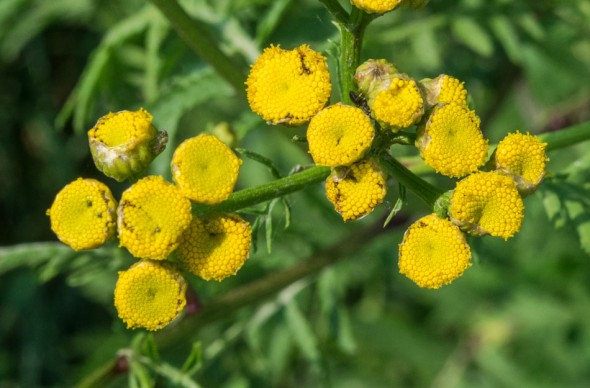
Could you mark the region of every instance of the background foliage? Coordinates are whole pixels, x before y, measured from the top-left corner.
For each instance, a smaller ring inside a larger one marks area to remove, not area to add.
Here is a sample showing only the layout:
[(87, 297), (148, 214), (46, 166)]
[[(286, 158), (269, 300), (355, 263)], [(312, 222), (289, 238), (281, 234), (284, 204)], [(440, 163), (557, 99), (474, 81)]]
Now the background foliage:
[[(303, 147), (289, 139), (302, 130), (266, 126), (249, 110), (243, 94), (235, 91), (185, 45), (154, 6), (142, 0), (5, 0), (0, 3), (0, 165), (0, 386), (56, 386), (92, 381), (92, 375), (107, 376), (111, 386), (152, 384), (187, 386), (424, 386), (584, 386), (590, 379), (590, 167), (590, 144), (586, 143), (549, 153), (551, 174), (540, 190), (528, 199), (523, 231), (507, 242), (489, 237), (470, 241), (478, 260), (461, 278), (438, 291), (422, 290), (397, 273), (397, 244), (410, 221), (429, 212), (413, 196), (386, 230), (380, 227), (398, 197), (394, 183), (386, 205), (359, 222), (344, 224), (326, 200), (320, 185), (290, 196), (290, 226), (283, 206), (262, 209), (257, 249), (238, 276), (219, 284), (190, 279), (195, 292), (189, 305), (192, 310), (260, 278), (270, 282), (289, 268), (316, 262), (327, 267), (260, 298), (243, 302), (207, 321), (194, 321), (192, 326), (169, 327), (154, 337), (125, 330), (111, 303), (117, 270), (128, 266), (132, 259), (112, 245), (81, 255), (55, 243), (45, 212), (61, 187), (79, 176), (98, 177), (87, 148), (86, 130), (105, 112), (145, 107), (155, 116), (155, 125), (170, 132), (169, 149), (155, 160), (154, 172), (166, 174), (172, 149), (185, 138), (227, 121), (238, 135), (238, 145), (270, 158), (283, 176), (297, 165), (311, 163)], [(386, 58), (415, 78), (432, 77), (444, 72), (464, 80), (473, 97), (485, 135), (495, 143), (509, 131), (546, 132), (590, 120), (590, 1), (434, 0), (422, 10), (401, 9), (376, 20), (367, 30), (362, 58)], [(203, 21), (245, 73), (262, 48), (273, 42), (289, 49), (306, 43), (327, 53), (335, 79), (338, 33), (319, 1), (266, 0), (180, 1), (191, 17)], [(248, 187), (274, 179), (265, 166), (245, 160), (238, 187)], [(117, 196), (124, 187), (109, 181)], [(436, 182), (442, 187), (451, 187), (450, 179)], [(398, 155), (410, 152), (398, 146)]]

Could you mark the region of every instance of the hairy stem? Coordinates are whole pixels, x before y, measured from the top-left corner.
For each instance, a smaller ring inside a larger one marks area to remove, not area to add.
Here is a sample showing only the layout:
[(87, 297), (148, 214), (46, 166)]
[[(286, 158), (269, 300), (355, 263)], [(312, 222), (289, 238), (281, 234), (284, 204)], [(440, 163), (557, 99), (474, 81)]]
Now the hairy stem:
[(224, 79), (241, 95), (245, 94), (244, 87), (246, 76), (238, 65), (219, 48), (219, 44), (211, 34), (206, 24), (196, 19), (191, 18), (182, 7), (178, 4), (177, 0), (150, 0), (162, 13), (169, 21), (182, 40), (205, 61), (209, 63), (217, 72)]

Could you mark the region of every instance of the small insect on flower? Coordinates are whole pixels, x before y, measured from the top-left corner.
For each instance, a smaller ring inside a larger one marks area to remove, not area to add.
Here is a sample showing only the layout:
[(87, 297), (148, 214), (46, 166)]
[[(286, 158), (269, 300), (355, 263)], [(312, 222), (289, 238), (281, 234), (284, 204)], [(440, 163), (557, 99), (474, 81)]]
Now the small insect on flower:
[(99, 247), (114, 236), (116, 228), (116, 210), (117, 204), (108, 187), (97, 180), (80, 178), (65, 186), (56, 196), (51, 208), (46, 213), (50, 217), (51, 227), (58, 239), (75, 250), (81, 250)]

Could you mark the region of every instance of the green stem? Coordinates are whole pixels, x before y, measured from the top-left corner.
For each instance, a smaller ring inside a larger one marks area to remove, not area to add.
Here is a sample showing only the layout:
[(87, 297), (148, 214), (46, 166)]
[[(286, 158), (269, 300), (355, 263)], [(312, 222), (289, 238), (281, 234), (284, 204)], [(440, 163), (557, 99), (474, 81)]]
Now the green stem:
[(337, 0), (320, 0), (320, 1), (339, 24), (345, 24), (349, 22), (349, 16), (350, 16)]
[(564, 148), (585, 141), (590, 140), (590, 121), (589, 121), (560, 130), (540, 135), (541, 140), (548, 143), (547, 150), (548, 151)]
[(245, 189), (232, 193), (227, 200), (219, 204), (210, 206), (204, 205), (194, 205), (194, 209), (198, 214), (203, 215), (214, 213), (227, 213), (232, 212), (259, 204), (274, 198), (278, 198), (302, 189), (306, 186), (320, 182), (326, 179), (329, 175), (331, 171), (331, 167), (315, 166), (298, 173), (261, 185)]
[(436, 201), (444, 192), (416, 175), (394, 158), (387, 153), (383, 153), (378, 157), (382, 166), (388, 174), (394, 177), (402, 184), (412, 191), (415, 195), (425, 202), (430, 208), (433, 208)]
[(211, 34), (206, 24), (196, 19), (191, 18), (182, 7), (178, 4), (177, 0), (150, 0), (162, 13), (167, 18), (182, 40), (205, 61), (209, 63), (218, 73), (222, 77), (242, 96), (245, 92), (244, 84), (246, 76), (238, 65), (220, 49), (217, 41)]
[(353, 7), (350, 17), (349, 23), (339, 23), (341, 39), (341, 54), (339, 66), (340, 87), (341, 95), (341, 101), (345, 104), (352, 105), (352, 101), (349, 94), (357, 89), (354, 83), (354, 74), (360, 62), (360, 54), (365, 30), (373, 17), (358, 9)]

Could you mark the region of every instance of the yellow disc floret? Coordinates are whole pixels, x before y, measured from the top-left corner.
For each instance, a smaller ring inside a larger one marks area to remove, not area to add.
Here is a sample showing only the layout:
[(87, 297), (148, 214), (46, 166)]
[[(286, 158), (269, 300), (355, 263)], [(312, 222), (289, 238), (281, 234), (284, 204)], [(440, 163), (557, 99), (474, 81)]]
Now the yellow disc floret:
[(370, 159), (366, 159), (354, 164), (342, 171), (336, 171), (326, 180), (326, 196), (333, 204), (337, 212), (340, 213), (344, 221), (355, 220), (364, 216), (372, 212), (374, 208), (382, 202), (387, 192), (386, 177), (380, 166)]
[(251, 225), (236, 215), (219, 215), (206, 219), (201, 219), (194, 217), (189, 227), (184, 234), (182, 242), (177, 251), (179, 258), (190, 272), (206, 280), (215, 280), (220, 281), (229, 276), (235, 275), (245, 262), (248, 257), (251, 243)]
[(51, 208), (46, 213), (50, 217), (51, 227), (60, 241), (76, 250), (90, 249), (98, 247), (114, 236), (116, 225), (116, 210), (117, 204), (108, 187), (97, 180), (80, 178), (65, 186), (56, 196)]
[(463, 105), (467, 105), (467, 91), (465, 88), (464, 83), (456, 78), (445, 74), (442, 74), (433, 79), (425, 79), (420, 81), (419, 83), (422, 88), (428, 106), (434, 106), (440, 103), (453, 103)]
[(395, 131), (409, 127), (419, 121), (424, 113), (424, 105), (422, 96), (415, 80), (405, 77), (399, 77), (392, 78), (388, 89), (380, 91), (375, 95), (374, 99), (369, 101), (369, 105), (373, 116), (382, 126), (389, 128)]
[(152, 124), (152, 117), (144, 108), (137, 111), (123, 111), (115, 113), (110, 113), (100, 119), (88, 133), (90, 147), (94, 162), (98, 169), (106, 175), (119, 181), (127, 179), (143, 171), (164, 148), (167, 142), (167, 133), (163, 131), (159, 132)]
[(123, 193), (118, 210), (118, 229), (120, 245), (126, 247), (133, 256), (140, 258), (146, 258), (158, 260), (163, 260), (177, 247), (182, 234), (190, 223), (192, 217), (190, 201), (182, 195), (179, 189), (159, 176), (149, 176), (138, 181)]
[(124, 272), (120, 270), (114, 293), (114, 304), (118, 312), (119, 317), (126, 323), (129, 329), (142, 328), (153, 331), (163, 328), (176, 318), (182, 311), (186, 304), (186, 283), (180, 273), (171, 266), (164, 263), (147, 260), (142, 260)]
[(527, 194), (535, 190), (542, 180), (545, 174), (545, 170), (548, 159), (545, 151), (547, 144), (540, 141), (538, 137), (528, 134), (523, 134), (516, 132), (507, 135), (503, 140), (499, 142), (494, 154), (494, 161), (496, 169), (512, 176), (517, 184), (518, 189), (523, 193)]
[(473, 111), (469, 110), (466, 106), (457, 104), (440, 104), (432, 111), (426, 124), (419, 128), (416, 144), (426, 164), (434, 168), (437, 172), (450, 177), (462, 177), (475, 171), (484, 164), (487, 156), (488, 144), (479, 127), (479, 119)]
[(241, 160), (235, 155), (233, 151), (216, 137), (211, 135), (202, 134), (184, 141), (175, 151), (172, 160), (171, 167), (174, 181), (185, 196), (196, 202), (212, 205), (224, 201), (232, 192), (238, 177)]
[(358, 8), (363, 10), (369, 13), (380, 13), (380, 14), (388, 12), (396, 8), (400, 4), (402, 0), (351, 0), (351, 3)]
[(402, 242), (399, 246), (399, 260), (398, 264), (400, 273), (412, 280), (420, 287), (436, 289), (451, 282), (462, 275), (466, 269), (471, 266), (471, 251), (465, 239), (465, 235), (460, 229), (447, 219), (431, 214), (420, 219), (411, 225), (405, 233)]
[(307, 122), (327, 104), (331, 91), (331, 83), (326, 58), (305, 45), (293, 50), (284, 50), (279, 47), (270, 45), (261, 55), (252, 66), (250, 73), (246, 82), (247, 88), (247, 98), (252, 110), (259, 115), (270, 124), (277, 124), (300, 125)]
[(335, 167), (349, 165), (361, 159), (370, 146), (375, 135), (375, 131), (370, 119), (361, 109), (341, 104), (336, 104), (324, 109), (314, 116), (309, 125), (307, 133), (307, 138), (309, 145), (309, 151), (316, 164)]
[(451, 197), (451, 203), (449, 209), (449, 216), (453, 222), (468, 232), (475, 235), (484, 235), (488, 234), (506, 239), (511, 237), (520, 230), (523, 219), (524, 205), (515, 183), (510, 177), (497, 172), (479, 172), (469, 176), (457, 183), (456, 187)]

